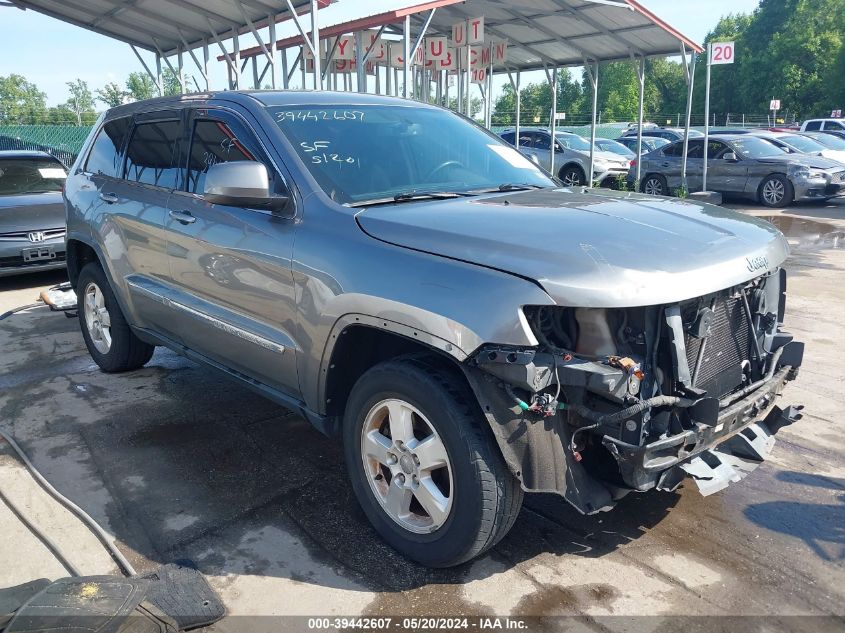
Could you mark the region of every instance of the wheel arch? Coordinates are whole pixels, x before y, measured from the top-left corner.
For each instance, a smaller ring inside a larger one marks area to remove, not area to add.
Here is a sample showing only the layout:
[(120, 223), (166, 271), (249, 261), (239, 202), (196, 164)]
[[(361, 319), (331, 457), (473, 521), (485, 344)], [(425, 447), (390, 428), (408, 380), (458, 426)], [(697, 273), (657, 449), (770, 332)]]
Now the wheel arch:
[(398, 323), (358, 314), (339, 319), (331, 334), (321, 363), (318, 387), (318, 401), (319, 413), (338, 420), (342, 418), (346, 403), (353, 387), (358, 378), (370, 368), (382, 362), (402, 356), (416, 354), (428, 356), (439, 366), (453, 371), (463, 379), (462, 361), (466, 359), (466, 353), (448, 342), (421, 330), (408, 327)]
[(640, 192), (644, 194), (644, 189), (646, 181), (652, 176), (660, 178), (667, 189), (667, 192), (663, 194), (668, 196), (668, 180), (665, 175), (655, 171), (646, 171), (641, 177), (639, 185), (640, 187)]
[(66, 262), (69, 280), (74, 289), (77, 283), (80, 272), (85, 265), (91, 262), (97, 262), (105, 270), (100, 256), (97, 250), (87, 242), (76, 238), (68, 238), (66, 242)]
[(795, 186), (789, 177), (786, 172), (772, 171), (761, 177), (759, 182), (755, 190), (756, 200), (762, 204), (762, 189), (767, 180), (774, 176), (777, 176), (786, 180), (793, 190), (793, 198)]
[(574, 167), (578, 169), (583, 174), (585, 179), (587, 178), (586, 174), (586, 170), (584, 166), (576, 160), (571, 159), (559, 167), (558, 173), (558, 177), (562, 177), (562, 173), (568, 168)]

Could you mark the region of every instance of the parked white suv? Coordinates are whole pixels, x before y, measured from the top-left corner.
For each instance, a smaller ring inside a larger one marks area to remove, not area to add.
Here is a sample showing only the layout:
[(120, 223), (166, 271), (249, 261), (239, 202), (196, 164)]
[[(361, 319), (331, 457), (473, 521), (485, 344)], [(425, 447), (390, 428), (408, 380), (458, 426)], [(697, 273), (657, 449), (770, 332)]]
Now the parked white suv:
[(836, 131), (845, 132), (845, 119), (826, 118), (824, 119), (811, 119), (803, 122), (799, 131)]

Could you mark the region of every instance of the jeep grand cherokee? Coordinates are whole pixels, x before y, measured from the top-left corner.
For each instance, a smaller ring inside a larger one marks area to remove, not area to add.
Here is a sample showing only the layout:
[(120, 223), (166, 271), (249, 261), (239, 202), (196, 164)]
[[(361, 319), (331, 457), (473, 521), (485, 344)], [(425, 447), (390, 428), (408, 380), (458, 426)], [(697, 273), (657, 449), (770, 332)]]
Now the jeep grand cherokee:
[(385, 540), (412, 559), (431, 566), (452, 566), (492, 548), (512, 527), (525, 492), (556, 492), (583, 514), (605, 510), (628, 491), (674, 490), (688, 474), (709, 494), (746, 474), (771, 451), (773, 433), (799, 415), (773, 403), (801, 362), (803, 347), (783, 331), (788, 246), (783, 236), (768, 222), (702, 203), (580, 187), (565, 187), (496, 136), (444, 108), (374, 95), (324, 92), (224, 92), (159, 99), (115, 107), (100, 118), (66, 183), (68, 269), (77, 292), (82, 335), (94, 360), (105, 372), (127, 371), (146, 364), (158, 344), (186, 355), (299, 412), (325, 433), (342, 440), (351, 484), (366, 515)]

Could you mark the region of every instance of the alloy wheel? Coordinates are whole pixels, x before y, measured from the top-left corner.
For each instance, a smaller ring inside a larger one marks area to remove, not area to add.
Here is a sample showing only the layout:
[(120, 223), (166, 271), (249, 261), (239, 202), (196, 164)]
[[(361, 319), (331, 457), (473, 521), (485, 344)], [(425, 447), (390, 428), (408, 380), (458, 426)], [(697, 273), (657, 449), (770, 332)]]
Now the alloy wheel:
[(781, 203), (785, 195), (785, 189), (784, 185), (780, 180), (772, 178), (772, 179), (767, 180), (763, 186), (762, 193), (765, 202), (770, 205), (777, 205)]
[(91, 340), (95, 348), (102, 354), (107, 354), (111, 348), (112, 343), (111, 328), (111, 320), (108, 310), (105, 305), (105, 298), (103, 292), (93, 281), (86, 286), (84, 293), (84, 319)]
[(431, 423), (416, 407), (400, 399), (387, 399), (379, 402), (370, 409), (363, 424), (361, 440), (361, 456), (367, 480), (373, 493), (388, 516), (406, 530), (422, 534), (434, 532), (445, 523), (451, 512), (453, 501), (452, 467), (444, 443)]
[(562, 179), (563, 184), (568, 187), (579, 186), (582, 184), (581, 179), (579, 172), (574, 170), (570, 170), (564, 173), (564, 177)]
[(646, 180), (643, 189), (644, 193), (651, 195), (663, 195), (663, 188), (662, 183), (659, 179), (655, 178), (650, 178)]

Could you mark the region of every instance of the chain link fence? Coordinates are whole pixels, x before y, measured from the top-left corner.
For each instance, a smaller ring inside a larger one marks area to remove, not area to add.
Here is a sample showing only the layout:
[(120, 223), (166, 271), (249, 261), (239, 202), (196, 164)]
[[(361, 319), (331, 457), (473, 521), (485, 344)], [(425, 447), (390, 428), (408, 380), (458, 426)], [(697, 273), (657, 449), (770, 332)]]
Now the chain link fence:
[(92, 126), (60, 125), (6, 125), (0, 127), (0, 150), (38, 150), (47, 152), (59, 159), (68, 167), (75, 161)]

